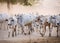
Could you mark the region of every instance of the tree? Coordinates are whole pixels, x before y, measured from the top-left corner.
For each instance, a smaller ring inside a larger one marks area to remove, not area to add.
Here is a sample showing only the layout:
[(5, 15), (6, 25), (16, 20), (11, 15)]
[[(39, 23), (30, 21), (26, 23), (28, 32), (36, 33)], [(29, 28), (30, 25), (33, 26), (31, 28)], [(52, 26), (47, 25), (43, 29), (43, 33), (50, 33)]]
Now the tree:
[(30, 6), (28, 5), (32, 6), (35, 2), (37, 0), (0, 0), (0, 3), (6, 2), (7, 4), (8, 9), (10, 9), (10, 4), (15, 4), (19, 3), (25, 6)]

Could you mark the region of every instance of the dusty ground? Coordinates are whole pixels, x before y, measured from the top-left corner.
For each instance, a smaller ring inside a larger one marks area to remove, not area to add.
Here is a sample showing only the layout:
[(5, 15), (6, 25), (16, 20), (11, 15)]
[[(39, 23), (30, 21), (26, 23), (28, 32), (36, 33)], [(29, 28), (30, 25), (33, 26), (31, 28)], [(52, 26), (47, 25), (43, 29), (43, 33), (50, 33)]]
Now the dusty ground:
[(22, 41), (22, 39), (10, 40), (0, 40), (0, 43), (60, 43), (60, 38), (38, 38), (36, 39), (32, 38), (34, 39), (29, 40), (31, 39), (25, 40), (24, 38)]
[(0, 39), (0, 43), (60, 43), (60, 37), (43, 37), (31, 35), (24, 36), (22, 35), (19, 37), (13, 37), (12, 39), (12, 37), (4, 39)]
[(60, 31), (59, 33), (59, 37), (56, 37), (56, 29), (55, 28), (52, 30), (55, 30), (51, 32), (51, 35), (53, 36), (49, 37), (49, 36), (48, 32), (49, 33), (47, 28), (47, 31), (44, 37), (40, 37), (42, 36), (38, 33), (35, 33), (35, 32), (30, 35), (20, 35), (22, 34), (15, 36), (17, 37), (9, 37), (8, 39), (8, 31), (0, 30), (0, 43), (60, 43)]

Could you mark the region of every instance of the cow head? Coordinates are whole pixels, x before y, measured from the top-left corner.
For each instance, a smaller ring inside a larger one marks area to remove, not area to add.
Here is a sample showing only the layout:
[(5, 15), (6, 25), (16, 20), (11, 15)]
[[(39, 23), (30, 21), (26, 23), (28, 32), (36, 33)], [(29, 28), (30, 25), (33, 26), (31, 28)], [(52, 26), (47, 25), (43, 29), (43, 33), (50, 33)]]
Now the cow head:
[(17, 19), (14, 17), (10, 17), (8, 20), (8, 25), (10, 26), (18, 24), (17, 23)]

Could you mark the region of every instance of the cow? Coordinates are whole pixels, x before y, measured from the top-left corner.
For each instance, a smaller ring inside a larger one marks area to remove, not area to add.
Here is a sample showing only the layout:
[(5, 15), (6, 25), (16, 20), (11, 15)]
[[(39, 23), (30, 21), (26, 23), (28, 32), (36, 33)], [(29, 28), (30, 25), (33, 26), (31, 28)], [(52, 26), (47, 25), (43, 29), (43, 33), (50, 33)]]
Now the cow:
[(17, 19), (13, 16), (9, 18), (8, 21), (8, 34), (9, 32), (8, 36), (9, 38), (11, 34), (13, 36), (11, 37), (17, 36), (18, 25), (17, 24)]

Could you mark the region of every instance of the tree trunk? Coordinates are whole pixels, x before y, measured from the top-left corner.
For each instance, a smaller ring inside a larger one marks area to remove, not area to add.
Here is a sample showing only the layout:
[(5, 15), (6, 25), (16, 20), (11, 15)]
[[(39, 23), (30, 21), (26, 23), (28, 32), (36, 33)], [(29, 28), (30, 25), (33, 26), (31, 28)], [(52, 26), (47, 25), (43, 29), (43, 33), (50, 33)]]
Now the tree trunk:
[(9, 10), (10, 8), (10, 0), (7, 0), (7, 6)]

